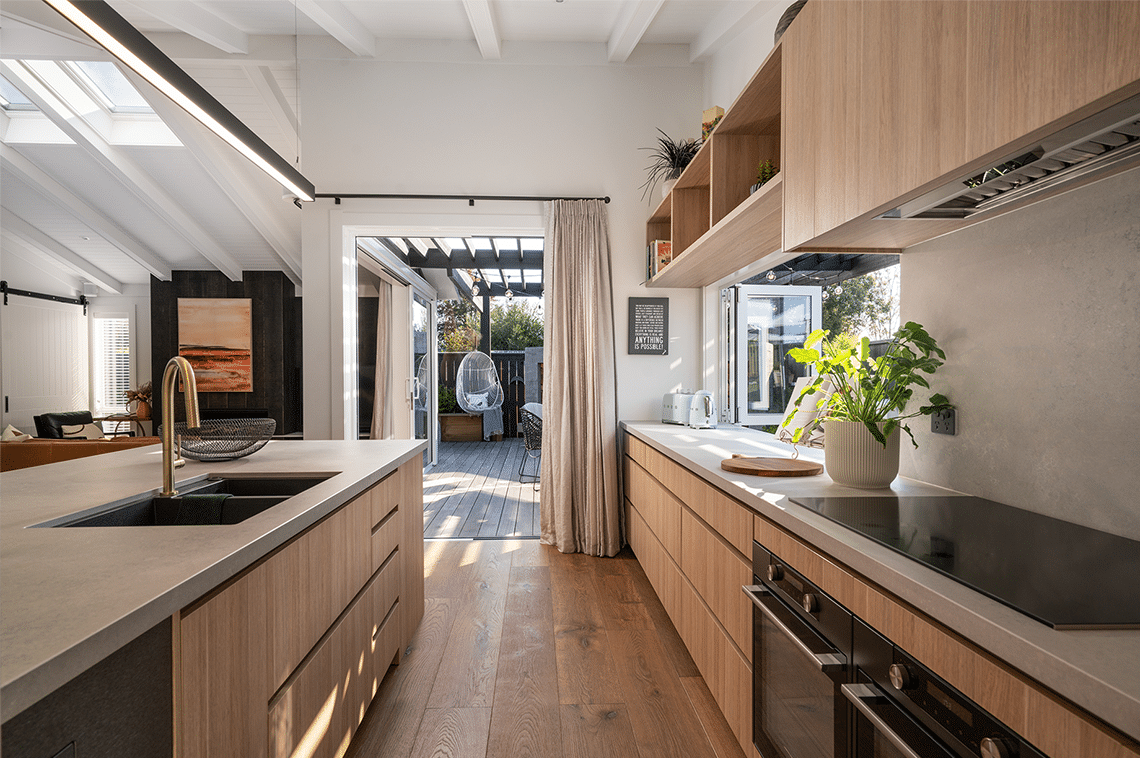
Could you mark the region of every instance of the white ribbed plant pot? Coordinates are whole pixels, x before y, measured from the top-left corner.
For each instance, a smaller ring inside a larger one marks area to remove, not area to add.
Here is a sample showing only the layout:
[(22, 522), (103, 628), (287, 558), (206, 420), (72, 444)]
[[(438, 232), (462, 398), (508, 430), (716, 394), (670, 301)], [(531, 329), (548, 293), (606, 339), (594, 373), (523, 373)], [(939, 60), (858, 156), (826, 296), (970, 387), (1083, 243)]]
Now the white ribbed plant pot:
[(673, 188), (677, 182), (677, 178), (663, 180), (661, 192), (662, 199), (668, 196), (669, 193)]
[(871, 489), (888, 488), (897, 475), (899, 467), (899, 445), (900, 433), (897, 427), (887, 440), (886, 448), (877, 442), (862, 422), (827, 420), (824, 424), (824, 435), (825, 469), (829, 477), (837, 483), (858, 488)]

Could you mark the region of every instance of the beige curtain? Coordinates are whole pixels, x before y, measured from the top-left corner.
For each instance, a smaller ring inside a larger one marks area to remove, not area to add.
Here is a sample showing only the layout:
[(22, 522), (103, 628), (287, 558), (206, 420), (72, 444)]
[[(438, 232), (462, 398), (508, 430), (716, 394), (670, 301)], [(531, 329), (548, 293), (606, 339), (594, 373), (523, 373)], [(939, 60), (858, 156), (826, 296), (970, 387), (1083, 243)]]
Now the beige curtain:
[(601, 200), (570, 201), (560, 200), (545, 203), (546, 221), (544, 277), (546, 333), (544, 351), (543, 430), (541, 468), (541, 540), (565, 552), (580, 552), (601, 556), (614, 556), (621, 547), (620, 496), (617, 473), (615, 366), (610, 258), (606, 207)]
[(393, 418), (388, 406), (391, 392), (391, 367), (390, 340), (392, 297), (392, 285), (381, 278), (379, 285), (377, 325), (375, 386), (372, 419), (370, 431), (370, 439), (390, 439), (393, 435)]

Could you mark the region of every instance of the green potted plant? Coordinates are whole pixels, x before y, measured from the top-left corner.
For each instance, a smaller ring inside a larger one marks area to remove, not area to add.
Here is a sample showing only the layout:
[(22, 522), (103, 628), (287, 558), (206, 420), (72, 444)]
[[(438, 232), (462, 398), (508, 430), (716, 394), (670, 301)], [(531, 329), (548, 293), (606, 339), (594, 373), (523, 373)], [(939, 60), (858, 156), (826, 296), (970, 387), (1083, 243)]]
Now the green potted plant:
[[(952, 409), (953, 405), (940, 393), (932, 393), (927, 404), (908, 412), (907, 406), (916, 386), (929, 389), (929, 383), (923, 374), (933, 374), (945, 358), (945, 353), (919, 323), (909, 322), (895, 333), (882, 356), (870, 358), (868, 338), (863, 338), (856, 347), (828, 339), (828, 332), (818, 330), (809, 335), (802, 348), (794, 348), (788, 353), (800, 363), (815, 368), (815, 378), (795, 400), (796, 410), (804, 403), (813, 404), (819, 415), (804, 427), (793, 431), (793, 445), (821, 424), (824, 431), (825, 468), (832, 479), (839, 483), (862, 488), (888, 487), (898, 473), (899, 428), (907, 433), (916, 448), (917, 444), (906, 420)], [(830, 395), (824, 389), (825, 383), (830, 385)]]
[(642, 200), (651, 191), (658, 181), (663, 181), (663, 197), (668, 194), (673, 185), (700, 149), (703, 143), (696, 139), (673, 140), (661, 130), (657, 129), (661, 136), (653, 148), (643, 148), (651, 151), (651, 163), (646, 169), (649, 173), (646, 182), (640, 186), (644, 189)]
[(438, 416), (440, 427), (440, 437), (442, 441), (482, 441), (482, 417), (476, 414), (469, 414), (463, 411), (457, 402), (454, 390), (448, 387), (440, 385), (438, 392)]
[(771, 160), (764, 160), (759, 163), (757, 172), (756, 183), (750, 187), (750, 194), (755, 192), (774, 177), (778, 173), (779, 169), (775, 166)]

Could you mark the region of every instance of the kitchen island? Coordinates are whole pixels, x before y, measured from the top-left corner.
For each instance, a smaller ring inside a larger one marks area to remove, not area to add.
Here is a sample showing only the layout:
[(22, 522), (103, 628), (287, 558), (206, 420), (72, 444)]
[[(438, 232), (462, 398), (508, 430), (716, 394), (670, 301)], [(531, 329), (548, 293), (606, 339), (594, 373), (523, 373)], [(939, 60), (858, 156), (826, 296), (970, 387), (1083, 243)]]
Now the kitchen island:
[[(36, 526), (80, 513), (97, 511), (141, 493), (156, 492), (161, 484), (161, 448), (154, 446), (6, 473), (2, 477), (0, 572), (3, 576), (0, 651), (2, 719), (6, 722), (155, 626), (173, 618), (176, 639), (180, 616), (202, 599), (250, 574), (253, 567), (289, 557), (288, 549), (350, 509), (363, 535), (335, 545), (338, 561), (342, 549), (358, 539), (366, 555), (373, 546), (379, 559), (374, 569), (365, 558), (360, 561), (365, 580), (399, 553), (399, 564), (422, 555), (422, 455), (425, 441), (274, 441), (253, 456), (225, 462), (190, 461), (176, 473), (179, 487), (217, 473), (228, 476), (321, 474), (330, 476), (304, 491), (235, 525), (217, 526), (54, 528)], [(384, 576), (403, 576), (396, 591), (404, 602), (398, 637), (404, 641), (422, 613), (422, 566), (408, 565), (408, 572), (390, 572)], [(332, 611), (336, 624), (321, 622), (332, 634), (350, 609)], [(348, 596), (355, 604), (366, 590), (349, 584)], [(318, 639), (299, 642), (307, 653)], [(263, 648), (274, 640), (255, 640)], [(399, 522), (399, 535), (389, 528)], [(394, 504), (404, 497), (403, 509)]]
[[(1049, 755), (1091, 755), (1084, 740), (1093, 735), (1110, 749), (1097, 755), (1136, 755), (1140, 734), (1140, 630), (1058, 631), (880, 544), (789, 500), (793, 497), (866, 497), (879, 493), (837, 485), (825, 475), (797, 478), (755, 477), (721, 470), (720, 461), (733, 455), (791, 457), (791, 447), (775, 441), (774, 436), (738, 427), (700, 430), (654, 422), (625, 422), (626, 494), (630, 504), (631, 542), (650, 579), (659, 576), (663, 585), (679, 587), (682, 638), (692, 621), (688, 609), (703, 603), (711, 620), (693, 635), (699, 642), (694, 658), (699, 660), (709, 637), (719, 644), (709, 666), (738, 661), (738, 673), (725, 668), (725, 680), (742, 680), (751, 669), (748, 606), (726, 590), (724, 601), (702, 574), (751, 575), (749, 544), (755, 538), (793, 566), (808, 564), (801, 571), (860, 615), (877, 615), (880, 621), (863, 618), (888, 637), (913, 633), (941, 657), (926, 663), (979, 699), (1003, 708), (1006, 722), (1032, 740), (1050, 743)], [(961, 494), (899, 477), (891, 487), (899, 496)], [(750, 749), (750, 713), (744, 709), (736, 733), (747, 753)], [(751, 694), (725, 685), (726, 718), (736, 701)], [(724, 568), (701, 569), (700, 563), (720, 551)], [(822, 461), (821, 451), (801, 450), (801, 457)], [(686, 570), (687, 551), (700, 557)], [(1101, 721), (1118, 730), (1096, 731)]]

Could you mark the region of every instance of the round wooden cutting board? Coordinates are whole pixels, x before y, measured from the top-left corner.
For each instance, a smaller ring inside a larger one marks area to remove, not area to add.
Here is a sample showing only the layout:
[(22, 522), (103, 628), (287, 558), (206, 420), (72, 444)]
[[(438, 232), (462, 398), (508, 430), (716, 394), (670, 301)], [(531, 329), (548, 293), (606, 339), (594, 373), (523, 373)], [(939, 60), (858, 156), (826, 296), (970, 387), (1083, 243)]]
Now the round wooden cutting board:
[(735, 455), (729, 459), (722, 460), (720, 468), (731, 472), (758, 476), (779, 477), (797, 477), (818, 475), (823, 472), (823, 465), (810, 461), (771, 457), (747, 457)]

